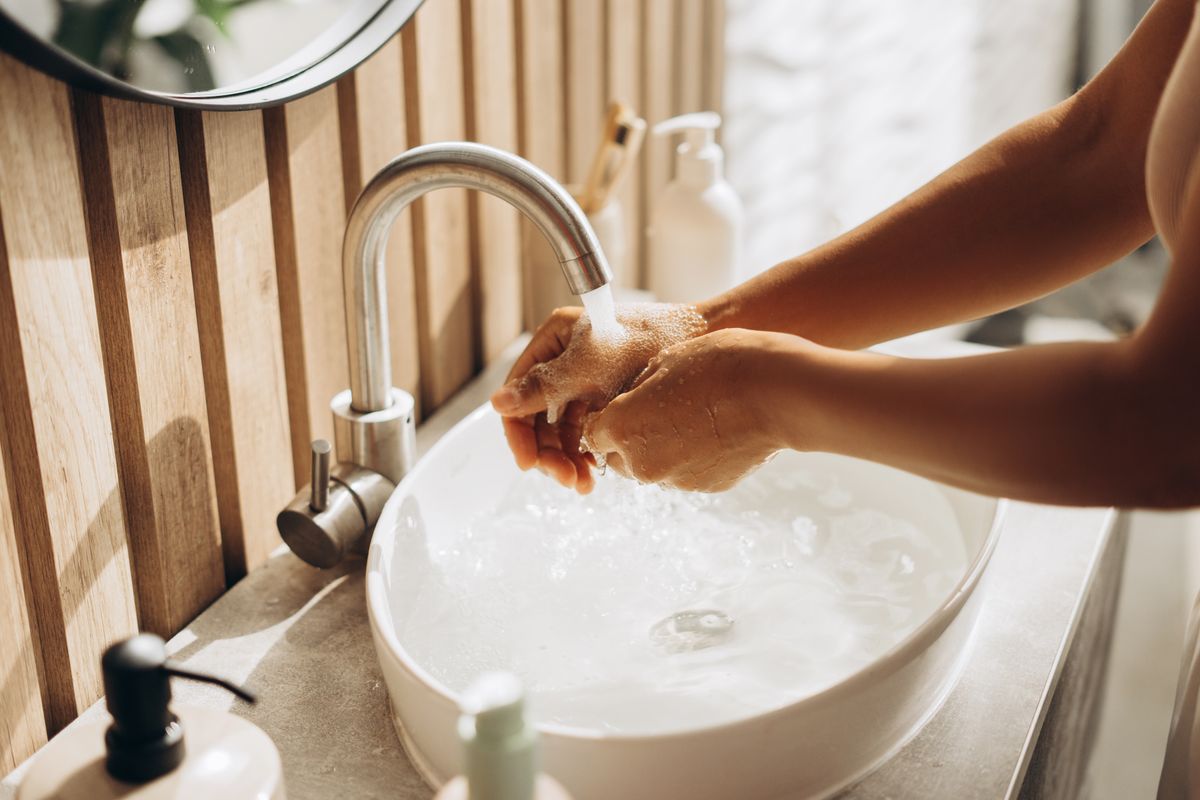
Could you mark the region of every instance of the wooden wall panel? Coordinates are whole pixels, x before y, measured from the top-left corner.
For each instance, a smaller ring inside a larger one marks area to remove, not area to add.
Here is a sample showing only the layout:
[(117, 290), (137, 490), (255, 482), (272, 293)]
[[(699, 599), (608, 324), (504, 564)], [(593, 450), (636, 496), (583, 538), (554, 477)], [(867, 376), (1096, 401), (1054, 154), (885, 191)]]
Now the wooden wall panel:
[[(413, 234), (419, 321), (423, 403), (428, 412), (449, 398), (474, 372), (471, 268), (470, 263), (467, 196), (465, 190), (443, 190), (426, 195), (413, 204)], [(464, 84), (460, 0), (427, 0), (402, 31), (409, 145), (461, 139), (465, 136)]]
[(516, 18), (519, 96), (518, 102), (520, 153), (560, 181), (565, 179), (566, 167), (563, 23), (562, 0), (514, 0)]
[[(364, 185), (378, 170), (408, 147), (403, 66), (400, 37), (396, 37), (338, 86), (341, 113), (343, 158), (347, 213)], [(389, 237), (386, 256), (392, 384), (414, 395), (418, 402), (418, 419), (420, 418), (419, 355), (411, 212), (404, 212), (396, 222)]]
[(705, 45), (701, 55), (704, 80), (702, 90), (706, 109), (724, 114), (725, 27), (726, 9), (724, 0), (705, 0), (706, 5), (705, 24)]
[(295, 476), (296, 485), (307, 483), (310, 467), (310, 443), (315, 438), (333, 439), (330, 399), (349, 385), (341, 270), (341, 247), (346, 216), (338, 109), (337, 86), (331, 86), (299, 100), (265, 112), (267, 160), (270, 179), (275, 249), (276, 253)]
[[(466, 59), (466, 130), (469, 139), (515, 152), (518, 147), (515, 23), (512, 4), (493, 0), (462, 0), (464, 51)], [(522, 329), (522, 277), (520, 261), (520, 230), (518, 212), (503, 200), (478, 193), (470, 195), (472, 259), (478, 296), (475, 306), (477, 367), (481, 367), (500, 354)]]
[(673, 174), (674, 158), (673, 142), (668, 138), (654, 137), (650, 130), (656, 124), (674, 115), (676, 106), (674, 75), (677, 56), (677, 30), (674, 4), (670, 2), (651, 2), (644, 5), (645, 17), (643, 88), (644, 113), (648, 126), (643, 148), (643, 201), (648, 225), (658, 195)]
[[(678, 112), (720, 107), (723, 0), (427, 0), (411, 25), (355, 72), (314, 95), (266, 112), (200, 113), (107, 99), (66, 87), (0, 54), (0, 387), (0, 754), (0, 766), (10, 768), (100, 694), (98, 655), (108, 643), (141, 627), (171, 635), (225, 587), (265, 561), (279, 545), (274, 518), (307, 475), (309, 438), (330, 435), (329, 399), (348, 383), (340, 257), (345, 218), (364, 181), (402, 150), (421, 143), (469, 138), (517, 151), (561, 180), (582, 181), (597, 143), (606, 102), (617, 96), (653, 122)], [(500, 200), (442, 190), (425, 198), (397, 222), (387, 253), (393, 383), (414, 393), (427, 415), (511, 341), (523, 324), (521, 230), (516, 212)], [(643, 169), (621, 189), (633, 266), (638, 263), (645, 213), (668, 171), (669, 147), (648, 145)]]
[(705, 0), (677, 0), (678, 56), (675, 63), (676, 113), (686, 113), (705, 110), (704, 93), (704, 71), (702, 67), (705, 49)]
[(112, 640), (135, 630), (136, 618), (122, 504), (89, 263), (75, 140), (66, 87), (7, 58), (0, 56), (0, 108), (23, 110), (0, 115), (0, 217), (5, 247), (0, 259), (0, 352), (7, 464), (12, 471), (15, 519), (40, 645), (40, 675), (46, 688), (48, 726), (54, 733), (101, 694), (98, 653)]
[[(641, 117), (646, 113), (642, 92), (642, 59), (643, 53), (642, 30), (642, 0), (607, 0), (607, 76), (609, 97), (632, 106)], [(626, 250), (621, 271), (617, 278), (622, 285), (635, 287), (642, 285), (642, 257), (645, 222), (645, 210), (642, 200), (642, 180), (644, 161), (640, 156), (617, 190), (616, 197), (621, 202), (625, 225)]]
[[(20, 568), (12, 507), (13, 500), (9, 490), (11, 470), (6, 469), (6, 447), (3, 440), (4, 428), (4, 407), (0, 402), (0, 640), (5, 644), (0, 649), (0, 774), (7, 774), (46, 741), (46, 730), (42, 707), (42, 694), (37, 672), (36, 643), (27, 606), (22, 572)], [(0, 251), (4, 238), (0, 235)]]
[[(605, 0), (569, 0), (564, 5), (565, 23), (566, 74), (570, 76), (566, 89), (567, 180), (580, 185), (585, 181), (602, 132), (607, 104), (605, 58)], [(645, 4), (646, 8), (671, 7), (671, 3), (651, 2)]]
[(222, 592), (225, 586), (205, 398), (173, 113), (166, 107), (111, 100), (78, 91), (74, 98), (87, 210), (92, 267), (131, 552), (140, 628), (167, 636), (182, 627)]
[(294, 485), (275, 260), (261, 112), (205, 113), (176, 112), (185, 205), (209, 423), (211, 432), (226, 578), (231, 583), (265, 560), (280, 541), (274, 525), (275, 514), (292, 498)]

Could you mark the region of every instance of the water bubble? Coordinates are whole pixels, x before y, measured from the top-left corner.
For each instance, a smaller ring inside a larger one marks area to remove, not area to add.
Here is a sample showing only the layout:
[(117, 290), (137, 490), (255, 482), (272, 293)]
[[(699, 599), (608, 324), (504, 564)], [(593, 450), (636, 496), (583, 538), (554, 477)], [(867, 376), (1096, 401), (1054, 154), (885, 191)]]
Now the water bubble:
[[(781, 707), (841, 680), (892, 647), (942, 603), (965, 570), (966, 556), (954, 511), (939, 490), (915, 479), (897, 492), (895, 480), (840, 461), (787, 452), (728, 492), (714, 495), (680, 492), (615, 477), (598, 477), (593, 493), (583, 497), (537, 474), (515, 472), (491, 499), (465, 495), (434, 524), (397, 523), (393, 610), (398, 640), (418, 664), (453, 692), (462, 691), (481, 670), (502, 669), (518, 673), (529, 690), (538, 720), (620, 733), (649, 733), (731, 721)], [(849, 508), (831, 509), (818, 498), (835, 481), (854, 498)]]

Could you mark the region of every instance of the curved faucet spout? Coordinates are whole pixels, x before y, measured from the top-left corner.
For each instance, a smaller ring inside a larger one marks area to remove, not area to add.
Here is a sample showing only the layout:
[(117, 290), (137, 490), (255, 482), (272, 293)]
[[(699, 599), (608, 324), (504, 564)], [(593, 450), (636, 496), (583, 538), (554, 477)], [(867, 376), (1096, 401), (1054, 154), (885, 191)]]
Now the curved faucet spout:
[(343, 269), (352, 409), (363, 414), (388, 408), (392, 399), (386, 305), (384, 252), (388, 236), (396, 218), (413, 200), (432, 190), (451, 187), (475, 189), (504, 199), (528, 216), (545, 235), (558, 258), (572, 293), (583, 294), (611, 282), (612, 274), (585, 215), (566, 190), (543, 171), (519, 157), (485, 145), (461, 142), (449, 142), (421, 146), (407, 151), (389, 163), (364, 188), (350, 213), (343, 246)]

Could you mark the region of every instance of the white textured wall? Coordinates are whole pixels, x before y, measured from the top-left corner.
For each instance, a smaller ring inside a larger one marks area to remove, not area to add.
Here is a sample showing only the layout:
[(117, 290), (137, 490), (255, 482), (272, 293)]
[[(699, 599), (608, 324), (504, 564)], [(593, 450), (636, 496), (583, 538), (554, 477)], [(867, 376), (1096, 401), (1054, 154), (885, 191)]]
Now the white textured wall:
[(877, 213), (1007, 127), (1053, 104), (1069, 91), (1077, 0), (728, 0), (725, 143), (731, 180), (747, 206), (746, 269), (752, 273), (810, 248)]

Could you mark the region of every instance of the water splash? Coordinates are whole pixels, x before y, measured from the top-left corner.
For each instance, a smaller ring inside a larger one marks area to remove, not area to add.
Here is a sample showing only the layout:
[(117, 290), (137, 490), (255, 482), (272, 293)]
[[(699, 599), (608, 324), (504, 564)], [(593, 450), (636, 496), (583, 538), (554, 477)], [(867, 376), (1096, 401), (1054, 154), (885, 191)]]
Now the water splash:
[[(593, 494), (583, 497), (529, 472), (489, 491), (490, 501), (467, 498), (419, 536), (402, 530), (395, 563), (401, 566), (393, 608), (399, 640), (416, 662), (452, 691), (463, 690), (480, 671), (502, 669), (517, 672), (529, 689), (538, 719), (602, 730), (647, 733), (729, 721), (773, 709), (826, 687), (878, 657), (924, 620), (943, 601), (966, 568), (966, 555), (954, 512), (939, 489), (915, 476), (832, 456), (785, 452), (729, 492), (713, 495), (683, 493), (616, 478), (600, 479)], [(836, 488), (839, 504), (826, 502)]]

